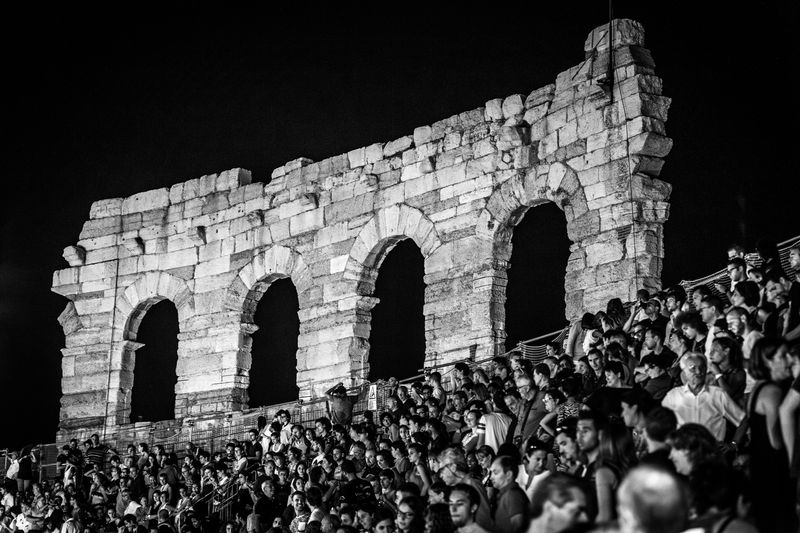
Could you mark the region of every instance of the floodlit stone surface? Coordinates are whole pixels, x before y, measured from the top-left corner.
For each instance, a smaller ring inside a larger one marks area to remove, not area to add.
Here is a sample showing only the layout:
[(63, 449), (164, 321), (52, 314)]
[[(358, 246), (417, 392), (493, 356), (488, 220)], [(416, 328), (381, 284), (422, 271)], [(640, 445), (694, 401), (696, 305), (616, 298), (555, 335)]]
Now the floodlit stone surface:
[[(297, 382), (302, 399), (317, 397), (335, 382), (359, 383), (369, 372), (370, 311), (377, 302), (374, 293), (378, 267), (390, 249), (402, 239), (413, 239), (424, 255), (426, 360), (428, 364), (494, 355), (504, 340), (504, 303), (513, 228), (526, 209), (551, 201), (563, 210), (572, 244), (564, 281), (568, 320), (604, 307), (608, 298), (634, 299), (636, 289), (660, 287), (663, 224), (668, 217), (670, 186), (657, 178), (672, 144), (664, 129), (670, 100), (663, 96), (639, 23), (617, 19), (610, 51), (607, 24), (593, 31), (585, 43), (587, 59), (559, 74), (550, 86), (489, 101), (483, 107), (415, 128), (402, 138), (353, 149), (316, 163), (302, 156), (274, 170), (269, 184), (253, 183), (249, 171), (234, 169), (123, 198), (95, 201), (76, 245), (66, 247), (63, 254), (70, 266), (53, 274), (53, 290), (71, 300), (60, 318), (64, 331), (61, 425), (63, 432), (110, 426), (124, 433), (128, 425), (138, 326), (150, 306), (162, 299), (172, 300), (179, 313), (179, 332), (175, 417), (183, 420), (246, 409), (253, 315), (259, 299), (274, 280), (290, 277), (298, 292), (300, 324), (297, 358)], [(615, 53), (613, 87), (609, 86), (608, 59)]]

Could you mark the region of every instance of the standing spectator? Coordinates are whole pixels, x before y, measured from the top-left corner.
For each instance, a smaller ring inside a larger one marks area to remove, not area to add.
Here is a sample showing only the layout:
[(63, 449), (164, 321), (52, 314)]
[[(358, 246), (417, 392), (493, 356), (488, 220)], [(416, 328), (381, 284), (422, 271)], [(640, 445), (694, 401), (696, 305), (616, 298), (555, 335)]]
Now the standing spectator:
[(720, 387), (706, 385), (706, 379), (707, 369), (706, 360), (702, 355), (690, 354), (682, 358), (682, 370), (686, 380), (686, 384), (672, 389), (667, 393), (662, 402), (663, 406), (674, 411), (678, 420), (679, 426), (690, 422), (697, 423), (707, 427), (718, 441), (724, 441), (726, 429), (724, 424), (727, 418), (736, 428), (742, 423), (745, 413)]
[(637, 462), (633, 442), (629, 432), (623, 424), (616, 422), (612, 422), (600, 430), (597, 450), (595, 474), (595, 482), (598, 511), (596, 521), (601, 524), (614, 519), (616, 515), (616, 491), (628, 470)]
[(718, 386), (730, 396), (738, 405), (743, 405), (746, 380), (745, 372), (742, 367), (742, 354), (738, 343), (729, 337), (717, 337), (712, 342), (709, 355), (707, 384)]
[(791, 475), (794, 481), (794, 486), (797, 486), (800, 475), (800, 442), (798, 438), (800, 411), (800, 347), (796, 344), (790, 352), (791, 365), (793, 380), (791, 388), (782, 401), (779, 411), (782, 433), (787, 451)]
[(456, 484), (451, 489), (448, 502), (449, 506), (451, 521), (456, 528), (458, 533), (488, 533), (488, 530), (480, 526), (476, 520), (476, 514), (479, 508), (480, 502), (480, 497), (478, 492), (473, 486), (465, 484)]
[(750, 437), (751, 480), (753, 487), (753, 514), (758, 530), (778, 533), (795, 532), (797, 526), (793, 500), (795, 489), (791, 484), (787, 464), (787, 455), (781, 432), (778, 410), (783, 398), (782, 383), (791, 376), (790, 362), (787, 353), (787, 346), (780, 340), (766, 338), (757, 342), (750, 361), (750, 372), (757, 381), (747, 405), (750, 423)]
[(519, 486), (515, 480), (519, 472), (519, 465), (510, 456), (499, 456), (493, 462), (491, 468), (491, 480), (496, 491), (493, 518), (496, 530), (511, 533), (521, 532), (527, 524), (529, 502), (525, 493)]

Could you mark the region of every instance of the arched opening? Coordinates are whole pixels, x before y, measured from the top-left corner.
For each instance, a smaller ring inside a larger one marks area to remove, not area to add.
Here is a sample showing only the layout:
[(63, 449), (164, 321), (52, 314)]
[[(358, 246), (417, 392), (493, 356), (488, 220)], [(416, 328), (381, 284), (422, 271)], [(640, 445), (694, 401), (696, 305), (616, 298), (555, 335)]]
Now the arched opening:
[(419, 248), (412, 239), (407, 239), (398, 243), (386, 256), (379, 269), (374, 294), (380, 301), (372, 311), (371, 326), (369, 342), (370, 346), (369, 362), (370, 368), (369, 379), (373, 380), (394, 377), (401, 379), (415, 375), (425, 362), (425, 325), (423, 311), (425, 285), (423, 280), (424, 272), (424, 259)]
[[(299, 322), (298, 314), (299, 306), (296, 288), (289, 277), (272, 281), (258, 301), (252, 321), (258, 326), (258, 330), (252, 334), (250, 381), (248, 392), (250, 407), (257, 407), (294, 400), (298, 399), (299, 391), (296, 383), (297, 371), (296, 355), (298, 346)], [(253, 291), (264, 290), (259, 284)]]
[(143, 421), (156, 421), (173, 419), (175, 414), (175, 388), (177, 380), (176, 372), (178, 339), (178, 313), (174, 303), (165, 299), (153, 305), (146, 312), (136, 332), (136, 340), (144, 345), (136, 351), (131, 399), (130, 421), (134, 422)]
[(554, 203), (548, 202), (528, 209), (513, 229), (511, 258), (507, 276), (505, 311), (506, 335), (506, 350), (516, 347), (516, 343), (565, 327), (565, 294), (564, 283), (566, 266), (569, 255), (570, 242), (567, 236), (566, 221), (564, 214)]

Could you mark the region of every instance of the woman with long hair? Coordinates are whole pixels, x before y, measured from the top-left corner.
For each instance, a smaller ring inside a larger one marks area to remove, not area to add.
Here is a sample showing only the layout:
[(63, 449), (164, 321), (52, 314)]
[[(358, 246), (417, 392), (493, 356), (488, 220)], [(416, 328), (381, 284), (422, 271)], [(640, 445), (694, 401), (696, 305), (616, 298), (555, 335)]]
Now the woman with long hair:
[(796, 531), (797, 525), (793, 499), (795, 491), (790, 480), (787, 455), (782, 436), (778, 411), (785, 392), (785, 384), (791, 377), (791, 361), (788, 355), (788, 347), (782, 339), (762, 338), (755, 344), (749, 363), (749, 370), (756, 382), (749, 399), (747, 409), (750, 427), (750, 449), (752, 494), (752, 510), (755, 523), (759, 530), (779, 533)]
[(455, 530), (451, 517), (449, 509), (449, 504), (445, 503), (436, 503), (429, 506), (425, 513), (424, 522), (425, 527), (424, 529), (425, 533), (453, 533)]
[(412, 467), (406, 473), (405, 478), (406, 482), (415, 483), (420, 489), (420, 497), (426, 498), (432, 482), (430, 472), (428, 471), (427, 458), (427, 448), (425, 445), (413, 442), (408, 446), (408, 457)]
[(597, 523), (608, 522), (616, 517), (616, 490), (629, 469), (633, 467), (637, 461), (633, 440), (628, 429), (623, 423), (613, 422), (600, 430), (595, 479), (598, 508)]
[(695, 423), (686, 423), (674, 431), (668, 436), (667, 441), (670, 446), (670, 458), (678, 474), (689, 476), (697, 465), (711, 461), (719, 460), (718, 443), (712, 434), (705, 426)]
[(556, 428), (555, 437), (555, 443), (557, 448), (556, 465), (556, 470), (574, 475), (578, 473), (582, 466), (580, 450), (577, 443), (576, 429), (577, 419), (573, 418), (569, 418)]
[(737, 404), (743, 405), (746, 380), (746, 375), (742, 365), (742, 351), (738, 342), (729, 337), (717, 337), (712, 341), (711, 350), (709, 354), (707, 384), (721, 387)]
[(425, 527), (424, 512), (424, 504), (421, 498), (414, 496), (408, 496), (399, 502), (396, 523), (399, 533), (422, 533)]

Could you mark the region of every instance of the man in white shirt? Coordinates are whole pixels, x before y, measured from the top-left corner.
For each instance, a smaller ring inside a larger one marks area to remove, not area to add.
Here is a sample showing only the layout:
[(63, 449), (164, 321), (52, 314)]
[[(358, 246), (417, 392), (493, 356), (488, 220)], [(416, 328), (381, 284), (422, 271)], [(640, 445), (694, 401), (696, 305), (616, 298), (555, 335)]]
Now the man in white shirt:
[(706, 385), (707, 364), (705, 358), (696, 354), (687, 354), (681, 362), (681, 367), (686, 380), (686, 384), (672, 389), (668, 392), (662, 401), (663, 406), (672, 410), (676, 415), (678, 422), (678, 426), (688, 423), (698, 423), (707, 427), (718, 441), (724, 441), (726, 419), (738, 427), (744, 418), (745, 412), (719, 387)]

